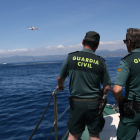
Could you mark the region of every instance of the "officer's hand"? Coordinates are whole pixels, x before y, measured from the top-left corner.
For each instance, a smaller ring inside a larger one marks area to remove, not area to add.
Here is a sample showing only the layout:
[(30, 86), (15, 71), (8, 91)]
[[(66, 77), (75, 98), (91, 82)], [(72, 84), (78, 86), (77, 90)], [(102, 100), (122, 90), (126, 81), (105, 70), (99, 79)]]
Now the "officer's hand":
[(126, 99), (122, 94), (120, 97), (116, 99), (117, 104), (119, 107), (119, 102), (122, 101), (126, 100)]
[(120, 101), (126, 100), (126, 98), (122, 95), (117, 99)]
[(57, 86), (56, 89), (59, 90), (64, 90), (64, 86), (61, 87)]

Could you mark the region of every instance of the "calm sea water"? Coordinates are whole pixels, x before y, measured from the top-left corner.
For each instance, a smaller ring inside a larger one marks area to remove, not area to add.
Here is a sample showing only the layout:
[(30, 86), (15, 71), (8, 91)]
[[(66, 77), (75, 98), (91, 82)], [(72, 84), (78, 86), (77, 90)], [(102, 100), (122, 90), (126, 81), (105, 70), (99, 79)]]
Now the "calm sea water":
[[(58, 61), (40, 62), (17, 63), (13, 63), (4, 65), (0, 65), (0, 140), (27, 140), (30, 136), (42, 115), (46, 107), (51, 96), (52, 92), (57, 86), (57, 78), (61, 67), (64, 60), (56, 60)], [(48, 137), (51, 129), (53, 125), (54, 118), (53, 117), (53, 99), (41, 123), (35, 133), (32, 139), (35, 140), (46, 140)], [(68, 99), (70, 95), (68, 88), (67, 87), (64, 91), (57, 94), (58, 116), (69, 106)], [(108, 68), (112, 83), (114, 82), (117, 72), (116, 72), (120, 62), (121, 57), (111, 57), (106, 59), (105, 57)], [(68, 117), (69, 110), (58, 122), (59, 140), (67, 128), (66, 124)], [(112, 95), (111, 90), (108, 96), (108, 103), (112, 104), (116, 103)], [(51, 136), (49, 140), (54, 140), (54, 130)], [(65, 84), (66, 86), (68, 83), (68, 79), (67, 77)], [(123, 91), (124, 93), (124, 88)]]

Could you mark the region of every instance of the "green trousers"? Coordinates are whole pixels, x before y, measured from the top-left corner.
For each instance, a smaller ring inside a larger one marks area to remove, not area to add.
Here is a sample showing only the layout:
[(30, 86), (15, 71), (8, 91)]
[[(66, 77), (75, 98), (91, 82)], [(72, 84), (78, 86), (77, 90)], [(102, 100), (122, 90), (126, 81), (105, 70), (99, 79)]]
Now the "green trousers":
[(70, 109), (69, 119), (68, 120), (67, 125), (70, 133), (73, 135), (82, 133), (85, 129), (85, 125), (87, 126), (89, 133), (94, 134), (92, 135), (99, 134), (101, 132), (104, 126), (105, 122), (104, 118), (101, 116), (100, 118), (98, 115), (99, 110), (98, 103), (99, 102), (91, 101), (74, 101), (74, 109)]
[(120, 120), (117, 132), (117, 140), (135, 140), (136, 138), (136, 136), (140, 126), (140, 114), (135, 114), (135, 117), (128, 116), (124, 116), (123, 119)]

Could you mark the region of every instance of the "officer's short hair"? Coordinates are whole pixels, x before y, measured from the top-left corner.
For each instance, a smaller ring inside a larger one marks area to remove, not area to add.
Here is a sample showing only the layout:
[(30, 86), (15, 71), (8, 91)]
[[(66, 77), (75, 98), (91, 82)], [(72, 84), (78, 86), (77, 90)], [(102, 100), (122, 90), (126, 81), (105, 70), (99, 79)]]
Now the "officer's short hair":
[(100, 36), (97, 32), (93, 31), (90, 31), (86, 33), (84, 40), (84, 45), (90, 46), (92, 48), (97, 47), (98, 44), (100, 40)]
[(88, 46), (92, 48), (96, 48), (99, 42), (93, 42), (85, 40), (84, 41), (84, 46)]
[(132, 45), (132, 48), (140, 48), (140, 29), (134, 28), (129, 28), (130, 29), (127, 29), (126, 38), (128, 41), (129, 39)]

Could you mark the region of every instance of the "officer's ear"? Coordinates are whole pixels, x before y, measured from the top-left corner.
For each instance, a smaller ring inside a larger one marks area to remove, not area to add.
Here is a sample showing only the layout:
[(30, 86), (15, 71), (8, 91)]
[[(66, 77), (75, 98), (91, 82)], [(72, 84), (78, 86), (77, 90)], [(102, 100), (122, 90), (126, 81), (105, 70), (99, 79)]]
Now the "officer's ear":
[(128, 41), (128, 45), (130, 46), (131, 45), (131, 41), (129, 39)]
[(96, 49), (98, 48), (99, 44), (98, 42)]
[(130, 53), (135, 49), (131, 47), (133, 46), (132, 45), (130, 40), (128, 40), (127, 48), (129, 53)]

